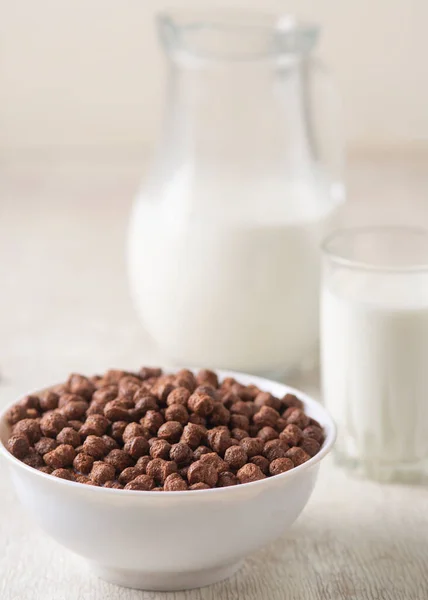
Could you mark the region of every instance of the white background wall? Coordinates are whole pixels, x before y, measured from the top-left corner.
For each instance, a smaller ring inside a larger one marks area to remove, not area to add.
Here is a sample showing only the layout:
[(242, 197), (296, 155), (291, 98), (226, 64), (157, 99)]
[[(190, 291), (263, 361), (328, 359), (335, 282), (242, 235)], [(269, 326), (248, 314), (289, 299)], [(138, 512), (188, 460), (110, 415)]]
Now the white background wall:
[[(45, 148), (105, 147), (110, 148), (151, 146), (156, 135), (162, 96), (163, 64), (152, 17), (165, 4), (157, 0), (0, 0), (0, 153)], [(319, 53), (335, 72), (345, 102), (347, 139), (351, 147), (391, 148), (397, 146), (428, 146), (428, 37), (426, 33), (428, 21), (428, 0), (248, 0), (239, 2), (223, 0), (222, 5), (291, 11), (319, 22), (324, 29)], [(221, 6), (218, 0), (194, 1), (193, 6)], [(169, 0), (168, 6), (189, 6), (188, 2)]]

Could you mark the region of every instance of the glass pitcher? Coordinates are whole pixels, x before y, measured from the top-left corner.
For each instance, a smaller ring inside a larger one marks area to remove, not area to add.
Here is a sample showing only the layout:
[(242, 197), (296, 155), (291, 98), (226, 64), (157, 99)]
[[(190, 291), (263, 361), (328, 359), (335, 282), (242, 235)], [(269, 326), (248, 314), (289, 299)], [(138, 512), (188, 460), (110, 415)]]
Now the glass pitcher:
[(334, 89), (322, 66), (311, 55), (318, 36), (318, 29), (287, 16), (224, 12), (215, 14), (187, 12), (162, 14), (158, 20), (160, 38), (169, 59), (169, 73), (163, 134), (151, 174), (135, 203), (130, 224), (128, 252), (129, 277), (135, 306), (145, 327), (168, 361), (186, 365), (233, 369), (262, 374), (281, 374), (300, 367), (316, 353), (318, 337), (318, 304), (320, 269), (320, 241), (333, 226), (344, 198), (342, 138), (336, 125), (340, 106)]

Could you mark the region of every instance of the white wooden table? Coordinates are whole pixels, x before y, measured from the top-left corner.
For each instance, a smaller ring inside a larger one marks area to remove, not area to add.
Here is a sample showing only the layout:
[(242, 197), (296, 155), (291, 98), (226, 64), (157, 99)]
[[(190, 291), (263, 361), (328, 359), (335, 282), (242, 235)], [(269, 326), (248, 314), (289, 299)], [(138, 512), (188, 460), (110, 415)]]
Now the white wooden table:
[[(85, 164), (81, 161), (8, 164), (0, 165), (0, 366), (1, 372), (0, 405), (28, 391), (62, 379), (71, 371), (95, 372), (110, 366), (135, 367), (146, 362), (161, 361), (137, 322), (128, 295), (123, 251), (128, 211), (141, 174), (138, 159)], [(351, 478), (328, 459), (321, 472), (319, 484), (306, 510), (289, 533), (274, 544), (251, 557), (240, 572), (230, 580), (205, 589), (173, 594), (146, 593), (116, 587), (93, 578), (81, 561), (51, 541), (29, 521), (15, 499), (4, 465), (0, 465), (0, 600), (127, 600), (169, 598), (177, 600), (328, 600), (428, 600), (428, 488), (393, 485), (384, 486)], [(347, 215), (352, 222), (404, 222), (428, 225), (428, 156), (408, 157), (373, 157), (354, 161), (349, 169), (351, 204)], [(293, 383), (317, 395), (317, 379), (309, 376)]]

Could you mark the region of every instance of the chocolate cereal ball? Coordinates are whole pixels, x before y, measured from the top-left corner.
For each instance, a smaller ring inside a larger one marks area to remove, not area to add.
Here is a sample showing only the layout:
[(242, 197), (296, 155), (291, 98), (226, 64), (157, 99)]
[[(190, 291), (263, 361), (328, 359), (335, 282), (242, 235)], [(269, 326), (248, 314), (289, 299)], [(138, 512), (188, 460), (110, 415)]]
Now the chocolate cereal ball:
[(30, 449), (26, 456), (22, 459), (21, 459), (24, 463), (33, 468), (38, 469), (44, 466), (45, 466), (45, 464), (43, 458), (37, 453), (35, 449), (30, 447)]
[(154, 481), (150, 476), (142, 474), (138, 476), (130, 482), (126, 484), (124, 489), (128, 490), (143, 491), (149, 491), (153, 489), (154, 485)]
[(107, 451), (110, 452), (111, 450), (118, 449), (119, 447), (117, 442), (111, 437), (105, 434), (102, 436), (102, 440), (105, 442), (107, 449)]
[(12, 429), (14, 435), (21, 435), (26, 436), (31, 444), (35, 443), (42, 437), (42, 433), (41, 428), (38, 422), (34, 421), (33, 419), (29, 419), (25, 418), (14, 425), (13, 430)]
[(76, 472), (86, 475), (89, 474), (95, 461), (94, 457), (87, 454), (83, 452), (81, 452), (74, 458), (73, 462), (73, 466)]
[(281, 400), (275, 397), (268, 392), (259, 392), (255, 398), (254, 403), (257, 407), (261, 407), (265, 406), (270, 407), (274, 409), (278, 412), (281, 410), (282, 404)]
[(74, 459), (76, 455), (74, 448), (70, 445), (62, 444), (55, 449), (48, 453), (43, 456), (43, 458), (46, 464), (54, 469), (58, 469), (70, 466), (73, 464)]
[(172, 404), (166, 408), (165, 413), (165, 417), (166, 421), (177, 422), (181, 424), (182, 426), (186, 425), (189, 419), (189, 415), (186, 407), (180, 404)]
[(287, 452), (289, 448), (287, 444), (283, 440), (275, 439), (276, 440), (271, 440), (265, 443), (263, 449), (263, 455), (271, 462), (276, 459), (285, 457)]
[(230, 433), (229, 431), (218, 429), (207, 432), (207, 436), (209, 444), (214, 451), (221, 455), (232, 445)]
[(124, 447), (124, 451), (130, 455), (133, 459), (138, 460), (139, 458), (148, 454), (150, 449), (149, 442), (145, 438), (141, 436), (137, 436), (132, 438), (125, 443)]
[(8, 411), (6, 417), (8, 423), (12, 425), (14, 425), (25, 418), (26, 416), (26, 409), (22, 406), (18, 404), (11, 407)]
[(10, 452), (17, 458), (22, 460), (29, 453), (30, 447), (29, 442), (27, 437), (23, 435), (12, 435), (9, 439), (7, 443), (7, 447)]
[(104, 416), (110, 421), (129, 421), (129, 413), (127, 408), (122, 401), (118, 400), (112, 400), (107, 403), (104, 408)]
[(59, 468), (54, 470), (51, 472), (51, 475), (58, 478), (67, 480), (71, 481), (75, 479), (72, 472), (70, 470), (63, 468)]
[(164, 484), (164, 491), (183, 491), (188, 489), (188, 486), (184, 479), (177, 473), (172, 473), (166, 477)]
[(237, 477), (240, 483), (248, 483), (260, 480), (266, 477), (259, 467), (255, 464), (251, 463), (248, 463), (242, 467), (237, 473)]
[(88, 403), (82, 398), (74, 400), (65, 403), (61, 409), (61, 413), (66, 419), (71, 420), (78, 420), (82, 419), (85, 415), (89, 407)]
[(134, 422), (135, 423), (129, 423), (125, 428), (122, 435), (123, 442), (126, 443), (132, 439), (136, 437), (145, 437), (145, 430), (143, 426)]
[(178, 387), (171, 391), (167, 398), (166, 402), (168, 406), (173, 406), (171, 405), (178, 404), (187, 407), (187, 402), (190, 397), (191, 393), (187, 388), (183, 387)]
[(64, 427), (58, 434), (56, 438), (57, 442), (61, 444), (67, 444), (72, 446), (75, 448), (81, 444), (81, 438), (80, 434), (71, 427)]
[(210, 487), (214, 487), (217, 482), (218, 478), (218, 474), (214, 466), (208, 463), (204, 463), (200, 461), (196, 461), (190, 465), (187, 475), (189, 484), (191, 485), (199, 483), (204, 483)]
[(147, 465), (151, 462), (152, 458), (149, 456), (144, 456), (140, 458), (137, 461), (135, 466), (142, 470), (143, 473), (146, 474)]
[(292, 424), (288, 424), (279, 435), (280, 439), (283, 439), (290, 447), (298, 445), (302, 437), (303, 433), (301, 429), (296, 425)]
[(299, 444), (300, 447), (311, 457), (316, 455), (319, 451), (321, 447), (320, 443), (315, 439), (313, 438), (304, 436), (301, 440)]
[(34, 445), (34, 449), (42, 456), (53, 450), (57, 448), (59, 444), (57, 441), (52, 438), (43, 437)]
[(243, 431), (248, 432), (250, 427), (250, 420), (247, 416), (239, 414), (232, 414), (230, 417), (229, 424), (232, 429), (236, 429), (243, 430)]
[(182, 369), (177, 372), (174, 378), (174, 384), (178, 387), (183, 387), (189, 390), (190, 394), (195, 390), (197, 383), (194, 374), (190, 370), (186, 369)]
[(224, 471), (226, 472), (223, 472), (218, 475), (218, 479), (217, 486), (220, 487), (227, 487), (235, 485), (239, 484), (238, 483), (238, 479), (234, 473), (228, 471)]
[(59, 398), (58, 394), (52, 391), (48, 391), (41, 396), (39, 399), (40, 410), (44, 411), (55, 410), (58, 406)]
[(198, 446), (193, 452), (193, 456), (194, 460), (195, 461), (200, 459), (202, 455), (211, 453), (211, 449), (206, 446), (200, 445), (202, 446)]
[(189, 490), (203, 490), (210, 489), (210, 486), (204, 483), (200, 482), (192, 485), (190, 485)]
[(277, 458), (270, 463), (269, 467), (269, 471), (271, 475), (277, 475), (292, 469), (294, 467), (294, 463), (288, 458)]
[(263, 426), (257, 433), (257, 437), (259, 438), (264, 442), (265, 442), (276, 439), (280, 436), (279, 435), (278, 433), (273, 427), (269, 426)]
[(280, 417), (280, 414), (274, 409), (269, 406), (262, 406), (254, 416), (252, 421), (257, 425), (261, 427), (270, 427), (275, 428), (277, 421)]
[(85, 440), (83, 444), (83, 451), (92, 456), (97, 460), (102, 459), (107, 453), (107, 446), (103, 439), (94, 435), (89, 435)]
[(109, 481), (113, 479), (115, 475), (115, 471), (114, 467), (105, 462), (99, 461), (95, 461), (89, 475), (92, 481), (93, 481), (99, 485), (102, 485)]
[(305, 415), (304, 411), (298, 408), (295, 408), (290, 412), (286, 418), (288, 424), (293, 424), (297, 426), (301, 429), (303, 429), (309, 426), (309, 417)]
[(169, 461), (159, 458), (155, 458), (147, 464), (146, 471), (147, 475), (151, 476), (157, 483), (164, 484), (166, 477), (172, 473), (177, 472), (177, 464), (173, 461)]
[(269, 460), (263, 456), (259, 455), (258, 455), (251, 457), (249, 462), (250, 462), (254, 464), (259, 467), (263, 474), (268, 475), (269, 475)]
[(208, 464), (214, 467), (218, 474), (219, 473), (224, 472), (229, 470), (230, 465), (224, 460), (216, 453), (211, 453), (207, 454), (203, 454), (200, 458), (200, 463), (204, 464)]
[(180, 441), (189, 445), (190, 448), (195, 449), (199, 446), (204, 439), (206, 434), (206, 429), (200, 425), (197, 425), (192, 423), (188, 423), (184, 428)]
[(142, 419), (142, 423), (147, 430), (153, 435), (156, 435), (159, 429), (164, 422), (164, 419), (161, 413), (151, 410), (149, 410), (146, 414), (144, 418)]
[(129, 422), (125, 421), (116, 421), (118, 422), (113, 422), (110, 427), (110, 433), (112, 438), (118, 443), (123, 443), (123, 434)]
[(149, 410), (158, 410), (158, 404), (157, 399), (146, 391), (141, 388), (134, 396), (134, 400), (135, 404), (134, 408), (135, 412), (135, 416), (140, 419), (146, 415)]
[(310, 455), (305, 452), (302, 448), (298, 447), (294, 447), (289, 449), (286, 453), (286, 457), (292, 460), (294, 466), (298, 466), (309, 460), (311, 458)]
[(320, 427), (313, 425), (309, 425), (309, 426), (305, 428), (302, 432), (302, 436), (305, 438), (310, 438), (314, 439), (320, 444), (322, 444), (324, 440), (324, 435), (322, 430)]
[(109, 452), (105, 458), (105, 462), (112, 465), (115, 469), (117, 473), (119, 473), (128, 467), (133, 466), (134, 462), (131, 456), (126, 451), (119, 449), (114, 449)]
[(176, 421), (169, 421), (160, 426), (158, 430), (157, 435), (158, 438), (163, 439), (167, 441), (171, 444), (177, 443), (180, 439), (183, 432), (183, 428), (182, 424)]
[(250, 458), (254, 456), (259, 455), (262, 453), (264, 445), (262, 439), (256, 438), (244, 437), (240, 442), (241, 447), (244, 449), (248, 457)]
[(58, 412), (50, 412), (42, 417), (40, 421), (40, 429), (44, 436), (49, 437), (55, 438), (60, 432), (67, 424), (67, 419), (63, 415)]
[(244, 449), (240, 446), (232, 446), (225, 450), (224, 459), (229, 465), (232, 469), (237, 470), (244, 466), (246, 463), (248, 458), (247, 454)]
[(209, 385), (213, 387), (213, 388), (217, 388), (219, 384), (217, 374), (211, 370), (207, 369), (201, 369), (196, 376), (196, 381), (198, 385)]
[(153, 458), (159, 458), (167, 460), (170, 454), (171, 446), (166, 440), (160, 439), (155, 439), (150, 447), (150, 456)]
[(214, 405), (214, 400), (210, 395), (196, 392), (189, 397), (188, 402), (188, 406), (189, 410), (193, 412), (202, 417), (207, 417), (213, 411)]
[(118, 479), (121, 484), (124, 485), (128, 484), (130, 482), (140, 475), (146, 474), (144, 470), (140, 467), (134, 466), (136, 467), (129, 467), (123, 470), (119, 475)]
[(186, 465), (191, 462), (193, 457), (193, 453), (190, 447), (186, 444), (182, 442), (177, 443), (171, 446), (169, 454), (169, 458), (174, 461), (179, 465)]
[(107, 481), (104, 485), (103, 487), (107, 488), (118, 489), (123, 489), (123, 486), (117, 481), (111, 480), (113, 481)]

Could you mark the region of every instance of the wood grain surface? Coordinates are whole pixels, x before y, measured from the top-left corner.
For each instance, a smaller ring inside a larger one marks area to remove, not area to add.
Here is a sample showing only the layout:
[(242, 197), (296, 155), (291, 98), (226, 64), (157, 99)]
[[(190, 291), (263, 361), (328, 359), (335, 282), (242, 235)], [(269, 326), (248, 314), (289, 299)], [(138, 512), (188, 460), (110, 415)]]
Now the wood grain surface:
[[(0, 342), (0, 406), (31, 390), (62, 379), (71, 371), (95, 372), (110, 366), (133, 366), (161, 360), (140, 328), (128, 297), (123, 253), (129, 207), (141, 172), (138, 164), (93, 165), (52, 163), (48, 165), (4, 165), (0, 185)], [(0, 464), (0, 600), (313, 600), (428, 600), (428, 488), (379, 484), (352, 478), (327, 459), (321, 470), (319, 483), (303, 515), (285, 536), (248, 559), (241, 570), (230, 580), (201, 590), (168, 594), (146, 593), (114, 586), (93, 578), (83, 561), (67, 552), (34, 527), (16, 501), (4, 464)], [(387, 208), (392, 223), (404, 215), (408, 222), (427, 220), (428, 171), (426, 158), (366, 160), (353, 164), (350, 173), (352, 203), (349, 213), (353, 222), (380, 222)], [(317, 382), (307, 377), (296, 383), (307, 391), (317, 393)]]

